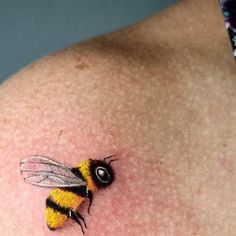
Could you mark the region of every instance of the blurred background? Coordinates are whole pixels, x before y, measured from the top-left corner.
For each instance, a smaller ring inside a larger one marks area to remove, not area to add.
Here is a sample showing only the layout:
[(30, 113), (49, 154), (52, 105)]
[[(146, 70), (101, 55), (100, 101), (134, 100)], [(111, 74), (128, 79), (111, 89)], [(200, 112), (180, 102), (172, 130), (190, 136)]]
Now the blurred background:
[(0, 82), (1, 82), (24, 66), (49, 53), (94, 36), (115, 30), (122, 27), (132, 24), (163, 9), (177, 1), (173, 0), (82, 0), (33, 0), (0, 0)]

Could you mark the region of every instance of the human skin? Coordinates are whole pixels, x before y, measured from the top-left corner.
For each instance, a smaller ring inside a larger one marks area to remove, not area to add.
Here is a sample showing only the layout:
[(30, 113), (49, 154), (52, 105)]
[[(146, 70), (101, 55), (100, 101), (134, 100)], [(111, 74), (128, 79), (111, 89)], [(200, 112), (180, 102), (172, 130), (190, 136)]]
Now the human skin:
[(111, 164), (117, 177), (110, 188), (94, 193), (94, 200), (91, 210), (91, 217), (87, 213), (87, 202), (78, 209), (85, 218), (88, 226), (85, 235), (153, 235), (170, 236), (197, 235), (232, 236), (236, 234), (236, 122), (236, 87), (235, 80), (236, 68), (218, 2), (211, 0), (185, 0), (160, 13), (133, 26), (70, 47), (48, 56), (28, 66), (7, 80), (0, 88), (0, 157), (0, 187), (0, 228), (1, 236), (18, 235), (16, 236), (82, 235), (79, 225), (70, 221), (66, 226), (55, 232), (49, 232), (44, 219), (45, 200), (50, 191), (25, 184), (20, 175), (19, 168), (20, 160), (30, 155), (39, 154), (50, 157), (69, 166), (74, 166), (82, 160), (90, 158), (97, 159), (117, 153), (120, 160)]

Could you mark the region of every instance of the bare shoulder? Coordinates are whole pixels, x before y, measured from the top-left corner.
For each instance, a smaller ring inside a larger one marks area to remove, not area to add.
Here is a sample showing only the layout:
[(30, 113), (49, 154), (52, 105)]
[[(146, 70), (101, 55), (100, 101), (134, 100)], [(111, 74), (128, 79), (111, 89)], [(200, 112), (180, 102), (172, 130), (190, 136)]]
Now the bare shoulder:
[[(109, 155), (120, 153), (120, 161), (113, 167), (117, 177), (113, 186), (108, 190), (94, 195), (94, 204), (91, 209), (92, 217), (88, 216), (84, 206), (79, 210), (85, 218), (91, 235), (98, 234), (116, 235), (125, 234), (139, 234), (140, 230), (152, 233), (156, 232), (157, 228), (154, 208), (160, 208), (156, 203), (156, 192), (155, 187), (159, 181), (155, 174), (166, 181), (158, 188), (166, 189), (166, 182), (171, 182), (171, 174), (162, 167), (155, 163), (155, 156), (149, 151), (150, 160), (143, 154), (147, 151), (141, 147), (146, 145), (149, 138), (143, 132), (149, 128), (149, 124), (144, 122), (146, 115), (147, 105), (152, 98), (154, 90), (149, 94), (151, 87), (151, 83), (142, 82), (141, 77), (145, 73), (144, 62), (137, 51), (138, 45), (134, 47), (127, 38), (131, 38), (128, 33), (120, 32), (100, 37), (68, 48), (48, 56), (28, 66), (13, 76), (1, 86), (0, 121), (2, 128), (0, 134), (2, 138), (0, 142), (1, 149), (0, 154), (4, 161), (0, 163), (2, 191), (1, 190), (0, 217), (2, 224), (1, 232), (5, 235), (14, 234), (15, 229), (11, 225), (18, 225), (18, 235), (50, 235), (44, 217), (45, 201), (49, 193), (42, 189), (25, 185), (20, 175), (19, 168), (20, 160), (31, 155), (44, 155), (71, 166), (75, 165), (82, 160), (90, 158), (102, 158)], [(79, 227), (71, 222), (59, 233), (77, 235)], [(153, 192), (149, 197), (150, 187)], [(150, 200), (147, 208), (146, 199)], [(139, 97), (140, 90), (143, 94)], [(153, 171), (149, 171), (152, 165)], [(140, 191), (145, 194), (140, 195)]]
[[(89, 229), (87, 234), (126, 235), (139, 235), (142, 231), (149, 235), (234, 235), (235, 227), (234, 186), (236, 182), (235, 143), (235, 67), (227, 50), (226, 38), (220, 34), (216, 40), (223, 41), (223, 49), (217, 50), (216, 42), (210, 46), (211, 39), (198, 37), (191, 35), (186, 39), (184, 33), (187, 28), (192, 33), (191, 27), (182, 29), (183, 23), (179, 18), (179, 5), (157, 16), (134, 26), (114, 32), (56, 52), (28, 66), (13, 76), (0, 87), (0, 155), (2, 159), (0, 166), (1, 177), (0, 210), (1, 231), (4, 235), (13, 235), (15, 231), (14, 225), (18, 226), (18, 235), (50, 235), (44, 220), (45, 199), (48, 195), (47, 191), (25, 185), (18, 170), (20, 160), (27, 156), (39, 154), (52, 158), (69, 166), (73, 166), (82, 160), (90, 158), (100, 158), (120, 152), (120, 161), (113, 164), (116, 178), (111, 188), (95, 195), (92, 216), (86, 215), (85, 207), (80, 209), (81, 214), (85, 216)], [(60, 231), (60, 235), (77, 235), (79, 229), (73, 224)], [(222, 232), (221, 222), (225, 222), (225, 227)], [(177, 23), (178, 27), (174, 28), (171, 24)], [(181, 16), (185, 13), (182, 7)]]

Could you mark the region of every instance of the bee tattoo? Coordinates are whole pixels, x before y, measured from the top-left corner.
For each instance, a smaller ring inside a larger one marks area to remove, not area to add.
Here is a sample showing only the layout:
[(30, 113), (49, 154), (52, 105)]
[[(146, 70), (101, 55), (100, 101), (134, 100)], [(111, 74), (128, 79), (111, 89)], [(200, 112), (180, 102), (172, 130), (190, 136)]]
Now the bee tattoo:
[(44, 156), (37, 155), (26, 158), (20, 162), (20, 170), (24, 180), (26, 183), (45, 188), (52, 188), (48, 198), (46, 200), (46, 209), (45, 214), (47, 225), (50, 230), (56, 230), (65, 224), (70, 218), (80, 225), (82, 232), (84, 233), (83, 224), (85, 228), (87, 228), (85, 220), (77, 210), (80, 205), (87, 199), (89, 200), (88, 213), (90, 212), (90, 208), (93, 200), (93, 192), (97, 190), (103, 189), (112, 184), (115, 178), (114, 171), (110, 163), (119, 159), (112, 159), (115, 155), (108, 156), (101, 160), (88, 159), (81, 162), (75, 167), (70, 168), (61, 163)]

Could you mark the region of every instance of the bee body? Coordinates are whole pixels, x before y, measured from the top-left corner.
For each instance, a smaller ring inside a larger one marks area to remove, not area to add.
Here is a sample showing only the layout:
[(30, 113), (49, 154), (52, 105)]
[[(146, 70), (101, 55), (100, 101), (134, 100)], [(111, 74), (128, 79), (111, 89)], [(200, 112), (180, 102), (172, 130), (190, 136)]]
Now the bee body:
[(107, 164), (106, 159), (114, 156), (110, 156), (101, 160), (93, 160), (91, 159), (83, 161), (73, 168), (69, 168), (60, 163), (43, 156), (34, 156), (21, 161), (21, 172), (24, 176), (25, 182), (42, 187), (53, 188), (50, 193), (48, 198), (46, 200), (46, 207), (45, 216), (48, 228), (51, 230), (56, 230), (62, 226), (70, 219), (72, 219), (78, 223), (81, 227), (82, 232), (84, 233), (81, 221), (83, 222), (85, 227), (87, 228), (84, 219), (77, 210), (80, 205), (87, 199), (89, 200), (88, 213), (92, 203), (93, 197), (93, 192), (99, 189), (103, 189), (109, 185), (114, 181), (114, 173), (110, 163), (117, 159), (110, 160)]

